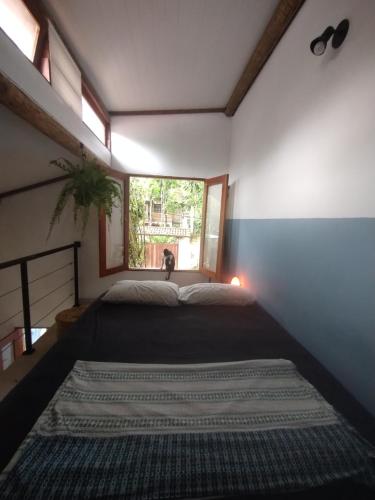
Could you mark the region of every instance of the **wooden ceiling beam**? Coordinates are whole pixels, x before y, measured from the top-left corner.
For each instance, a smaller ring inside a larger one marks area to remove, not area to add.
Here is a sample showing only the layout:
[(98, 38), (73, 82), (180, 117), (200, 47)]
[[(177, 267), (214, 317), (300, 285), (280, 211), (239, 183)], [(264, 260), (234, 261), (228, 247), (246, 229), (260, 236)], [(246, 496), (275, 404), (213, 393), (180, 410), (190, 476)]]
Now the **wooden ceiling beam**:
[(302, 6), (305, 0), (280, 0), (256, 47), (249, 60), (239, 80), (236, 85), (230, 98), (225, 108), (225, 114), (229, 117), (233, 116), (250, 88), (285, 32), (299, 10)]
[(225, 107), (218, 107), (216, 108), (198, 108), (176, 109), (148, 110), (140, 110), (118, 111), (109, 111), (110, 116), (114, 117), (119, 116), (133, 116), (156, 115), (160, 115), (183, 114), (195, 114), (218, 113), (225, 113)]
[(0, 72), (0, 103), (1, 103), (42, 133), (75, 155), (81, 157), (82, 152), (85, 153), (87, 158), (95, 160), (98, 165), (106, 167), (108, 166), (66, 129), (54, 118), (50, 115), (26, 94), (16, 86), (17, 85)]

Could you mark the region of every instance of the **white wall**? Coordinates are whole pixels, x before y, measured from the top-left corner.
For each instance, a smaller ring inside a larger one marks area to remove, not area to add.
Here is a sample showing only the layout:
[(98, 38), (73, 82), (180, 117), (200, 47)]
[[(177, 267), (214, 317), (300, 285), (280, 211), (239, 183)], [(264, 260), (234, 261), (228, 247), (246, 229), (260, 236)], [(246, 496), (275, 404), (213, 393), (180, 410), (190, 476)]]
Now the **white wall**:
[[(60, 224), (56, 226), (49, 240), (47, 240), (50, 219), (63, 183), (58, 183), (2, 199), (0, 206), (0, 262), (6, 261), (71, 243), (81, 237), (74, 227), (72, 212), (69, 208), (62, 216)], [(0, 192), (23, 186), (62, 174), (49, 165), (49, 160), (63, 156), (74, 161), (72, 155), (5, 108), (0, 105)], [(54, 322), (54, 317), (58, 311), (72, 304), (73, 285), (71, 281), (62, 288), (36, 304), (32, 309), (32, 324), (70, 295), (69, 299), (42, 321), (42, 326), (47, 326)], [(73, 266), (69, 265), (63, 269), (30, 286), (30, 301), (35, 301), (50, 291), (54, 290), (73, 276)], [(29, 281), (60, 267), (72, 261), (72, 250), (29, 263)], [(18, 290), (0, 299), (0, 323), (22, 310), (21, 292)], [(0, 295), (20, 286), (20, 276), (19, 265), (0, 271)], [(18, 314), (14, 319), (0, 326), (0, 338), (5, 336), (16, 327), (22, 326), (22, 314)]]
[[(374, 187), (375, 183), (375, 142), (373, 138), (375, 127), (375, 65), (373, 59), (375, 48), (375, 2), (371, 0), (308, 0), (304, 5), (270, 58), (234, 117), (232, 131), (230, 181), (234, 186), (232, 192), (233, 218), (371, 217), (375, 215)], [(347, 38), (341, 48), (334, 50), (329, 43), (325, 54), (317, 58), (310, 52), (309, 43), (325, 30), (328, 24), (335, 26), (345, 17), (351, 21)]]
[[(177, 116), (169, 116), (116, 119), (114, 125), (116, 134), (120, 127), (127, 139), (140, 142), (142, 137), (142, 147), (152, 151), (159, 161), (157, 171), (146, 161), (142, 163), (139, 158), (138, 170), (125, 166), (127, 171), (149, 174), (206, 177), (218, 175), (228, 171), (229, 155), (230, 121), (221, 115), (189, 115)], [(73, 225), (70, 210), (64, 214), (61, 222), (56, 228), (50, 240), (45, 242), (50, 218), (61, 184), (56, 184), (10, 198), (4, 200), (0, 210), (1, 235), (6, 235), (0, 249), (0, 260), (2, 261), (72, 242), (76, 239), (81, 239)], [(1, 155), (2, 167), (7, 175), (2, 175), (0, 186), (2, 191), (18, 187), (59, 175), (59, 171), (48, 165), (50, 160), (62, 156), (73, 159), (68, 153), (6, 109), (0, 107)], [(92, 211), (80, 254), (80, 263), (81, 297), (92, 299), (102, 293), (114, 282), (120, 279), (164, 279), (165, 273), (156, 272), (132, 271), (99, 278), (98, 223), (96, 212)], [(206, 280), (199, 272), (176, 272), (171, 276), (180, 286)], [(16, 310), (19, 304), (15, 301), (11, 310)], [(17, 270), (11, 280), (18, 280)], [(122, 169), (122, 165), (117, 162), (117, 168)]]
[[(112, 122), (114, 167), (119, 170), (133, 173), (196, 177), (210, 177), (228, 172), (229, 161), (230, 121), (222, 114), (196, 114), (192, 115), (176, 115), (114, 118)], [(78, 236), (68, 217), (64, 218), (47, 245), (45, 241), (50, 216), (59, 189), (58, 184), (4, 201), (0, 217), (7, 243), (1, 245), (0, 258), (4, 260), (38, 251), (72, 241)], [(1, 157), (3, 173), (0, 183), (1, 192), (59, 175), (59, 171), (48, 166), (49, 160), (62, 156), (69, 157), (66, 151), (53, 143), (6, 110), (1, 110), (0, 124), (3, 134)], [(71, 132), (107, 164), (111, 163), (110, 153), (62, 100), (55, 91), (4, 33), (0, 32), (0, 71), (4, 74)], [(81, 297), (94, 298), (108, 288), (109, 284), (126, 276), (138, 279), (154, 279), (165, 278), (161, 273), (133, 272), (123, 273), (100, 279), (98, 271), (99, 264), (98, 249), (98, 227), (97, 216), (93, 211), (81, 252)], [(182, 285), (206, 279), (198, 273), (174, 273), (177, 282)]]
[[(126, 271), (114, 274), (104, 277), (99, 277), (99, 232), (98, 221), (96, 213), (92, 211), (85, 235), (82, 244), (80, 264), (80, 295), (85, 299), (95, 299), (117, 281), (122, 279), (145, 280), (164, 280), (167, 273), (154, 270), (150, 271)], [(189, 285), (195, 283), (207, 281), (207, 278), (197, 271), (174, 271), (171, 276), (171, 280), (181, 286)]]
[(82, 121), (82, 119), (70, 109), (59, 95), (26, 57), (7, 36), (1, 29), (0, 32), (0, 72), (6, 76), (37, 103), (41, 107), (79, 140), (100, 159), (110, 166), (111, 156), (109, 151)]
[(111, 120), (112, 138), (113, 168), (131, 173), (195, 177), (210, 177), (227, 173), (229, 166), (230, 136), (230, 121), (222, 113), (213, 114), (163, 115), (149, 116), (115, 117)]
[[(254, 289), (260, 303), (326, 367), (353, 395), (375, 415), (375, 405), (373, 381), (375, 357), (375, 198), (374, 194), (375, 178), (375, 97), (375, 2), (371, 0), (307, 0), (258, 77), (233, 119), (230, 172), (232, 220), (228, 221), (228, 268), (234, 273), (244, 276)], [(350, 20), (349, 33), (341, 48), (334, 50), (329, 42), (324, 56), (316, 57), (310, 52), (309, 45), (330, 24), (335, 27), (344, 17)]]
[[(230, 121), (223, 114), (195, 114), (191, 115), (174, 115), (118, 117), (112, 119), (112, 137), (113, 167), (121, 171), (132, 173), (188, 177), (211, 177), (228, 172), (229, 159)], [(166, 274), (155, 271), (130, 271), (113, 275), (99, 279), (98, 223), (96, 217), (93, 213), (83, 243), (83, 247), (81, 295), (86, 298), (93, 298), (104, 292), (111, 284), (120, 279), (164, 279)], [(171, 279), (181, 286), (207, 280), (198, 272), (175, 271)]]
[[(72, 160), (74, 157), (63, 148), (42, 134), (16, 115), (0, 104), (0, 192), (11, 190), (56, 177), (64, 175), (64, 172), (54, 166), (49, 165), (49, 161), (62, 157)], [(48, 188), (44, 188), (44, 194)]]
[[(141, 270), (137, 271), (126, 271), (114, 274), (104, 277), (99, 278), (99, 242), (98, 221), (95, 212), (92, 212), (82, 244), (80, 264), (80, 295), (85, 299), (95, 299), (117, 281), (122, 279), (143, 280), (164, 280), (166, 276), (166, 271), (161, 272), (156, 270), (146, 271)], [(197, 271), (174, 271), (171, 276), (171, 281), (176, 283), (180, 286), (184, 286), (200, 282), (206, 282), (207, 278)]]

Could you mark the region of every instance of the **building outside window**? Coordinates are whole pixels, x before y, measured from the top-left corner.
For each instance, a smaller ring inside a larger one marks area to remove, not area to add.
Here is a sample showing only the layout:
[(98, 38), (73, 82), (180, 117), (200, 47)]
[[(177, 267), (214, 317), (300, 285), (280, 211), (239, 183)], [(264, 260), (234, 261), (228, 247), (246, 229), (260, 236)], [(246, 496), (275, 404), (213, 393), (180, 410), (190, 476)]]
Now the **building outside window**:
[(174, 253), (176, 264), (176, 270), (199, 270), (202, 214), (204, 182), (197, 180), (130, 176), (129, 188), (129, 268), (138, 269), (159, 269), (161, 266), (163, 250), (166, 248)]

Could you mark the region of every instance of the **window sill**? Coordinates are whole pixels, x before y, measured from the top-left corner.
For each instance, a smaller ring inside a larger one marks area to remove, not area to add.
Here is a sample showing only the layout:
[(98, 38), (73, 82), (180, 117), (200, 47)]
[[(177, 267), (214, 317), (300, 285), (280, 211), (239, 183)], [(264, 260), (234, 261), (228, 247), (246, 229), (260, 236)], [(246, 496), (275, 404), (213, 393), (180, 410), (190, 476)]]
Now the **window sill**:
[[(129, 268), (128, 271), (142, 272), (146, 271), (147, 272), (152, 272), (165, 273), (168, 272), (164, 269), (162, 270), (158, 269), (154, 269), (140, 268), (142, 269), (136, 268)], [(174, 270), (173, 273), (185, 273), (189, 272), (190, 273), (200, 273), (200, 271), (198, 270)]]

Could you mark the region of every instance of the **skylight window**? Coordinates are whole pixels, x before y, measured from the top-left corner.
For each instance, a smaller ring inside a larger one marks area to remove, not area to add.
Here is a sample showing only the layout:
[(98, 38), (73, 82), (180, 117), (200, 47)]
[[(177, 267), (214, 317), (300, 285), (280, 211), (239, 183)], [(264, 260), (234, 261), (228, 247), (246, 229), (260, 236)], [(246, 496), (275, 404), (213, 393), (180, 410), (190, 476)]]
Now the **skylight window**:
[(19, 48), (26, 56), (29, 60), (33, 62), (39, 34), (40, 26), (25, 5), (22, 0), (0, 0), (0, 26), (9, 37)]
[(99, 117), (87, 100), (82, 96), (82, 120), (103, 143), (106, 144), (106, 127), (102, 120)]

